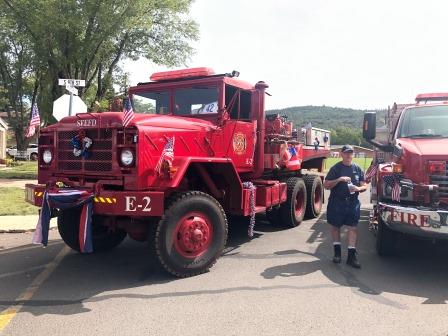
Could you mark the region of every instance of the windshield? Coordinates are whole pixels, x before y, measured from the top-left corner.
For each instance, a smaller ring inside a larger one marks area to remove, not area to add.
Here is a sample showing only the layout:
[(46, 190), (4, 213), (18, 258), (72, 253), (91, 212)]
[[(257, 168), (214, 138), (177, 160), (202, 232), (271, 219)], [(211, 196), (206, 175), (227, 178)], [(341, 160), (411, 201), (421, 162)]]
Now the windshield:
[[(155, 114), (171, 114), (183, 116), (184, 115), (191, 115), (217, 113), (218, 111), (218, 87), (194, 87), (192, 88), (184, 88), (166, 91), (159, 91), (137, 92), (133, 94), (133, 108), (136, 113)], [(171, 102), (173, 102), (173, 106), (171, 106)]]
[(165, 91), (157, 91), (155, 92), (150, 92), (136, 93), (132, 95), (133, 108), (135, 113), (156, 114), (169, 114), (170, 96), (169, 92)]
[(412, 138), (423, 137), (431, 138), (432, 137), (448, 137), (448, 106), (430, 106), (426, 107), (410, 108), (404, 111), (397, 134), (398, 138), (408, 137)]

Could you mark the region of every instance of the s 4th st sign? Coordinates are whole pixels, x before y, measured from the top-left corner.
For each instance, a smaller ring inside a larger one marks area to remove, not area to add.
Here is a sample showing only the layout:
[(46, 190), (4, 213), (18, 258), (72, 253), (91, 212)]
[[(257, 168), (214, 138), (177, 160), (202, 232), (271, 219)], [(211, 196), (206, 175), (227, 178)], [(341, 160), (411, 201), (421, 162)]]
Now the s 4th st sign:
[(59, 78), (58, 83), (60, 86), (66, 86), (81, 87), (85, 87), (85, 80), (73, 79), (60, 79)]

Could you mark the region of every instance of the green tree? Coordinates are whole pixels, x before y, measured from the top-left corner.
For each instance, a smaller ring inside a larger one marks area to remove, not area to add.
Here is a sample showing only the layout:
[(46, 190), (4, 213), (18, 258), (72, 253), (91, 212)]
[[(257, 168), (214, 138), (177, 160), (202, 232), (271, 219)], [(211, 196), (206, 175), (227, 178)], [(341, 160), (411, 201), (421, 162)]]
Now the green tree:
[(352, 128), (341, 126), (331, 130), (331, 139), (332, 145), (340, 145), (349, 144), (370, 148), (373, 146), (368, 143), (362, 138), (362, 130), (358, 128)]
[[(156, 63), (171, 66), (185, 64), (193, 50), (189, 44), (198, 38), (197, 24), (187, 16), (193, 0), (64, 0), (0, 0), (0, 24), (6, 22), (11, 28), (5, 31), (7, 49), (11, 50), (19, 42), (24, 43), (26, 53), (31, 59), (9, 60), (15, 68), (28, 73), (31, 85), (37, 94), (37, 100), (45, 122), (51, 121), (52, 102), (63, 93), (63, 88), (58, 87), (57, 78), (74, 78), (86, 80), (86, 87), (80, 90), (80, 95), (88, 105), (95, 101), (102, 101), (113, 93), (116, 74), (120, 72), (119, 62), (126, 59), (134, 60), (143, 57)], [(22, 102), (28, 101), (24, 91), (16, 94)], [(0, 74), (2, 83), (6, 82), (7, 75)], [(26, 64), (26, 71), (15, 63)], [(10, 83), (5, 83), (5, 87), (10, 91)], [(17, 87), (26, 88), (22, 83), (18, 83)]]
[(0, 16), (0, 49), (0, 102), (1, 106), (8, 114), (9, 125), (13, 130), (15, 135), (15, 139), (19, 149), (26, 149), (27, 142), (24, 136), (24, 131), (28, 121), (28, 116), (31, 104), (35, 101), (38, 89), (37, 84), (37, 77), (41, 75), (35, 69), (34, 65), (36, 61), (29, 42), (25, 33), (11, 18), (6, 17), (3, 12)]

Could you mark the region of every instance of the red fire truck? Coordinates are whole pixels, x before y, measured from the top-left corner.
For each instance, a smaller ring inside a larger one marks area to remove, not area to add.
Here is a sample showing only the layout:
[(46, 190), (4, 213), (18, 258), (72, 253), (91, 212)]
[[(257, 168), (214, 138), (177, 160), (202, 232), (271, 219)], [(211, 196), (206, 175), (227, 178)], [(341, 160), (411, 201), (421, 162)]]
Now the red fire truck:
[(417, 95), (415, 104), (394, 104), (392, 108), (388, 110), (385, 126), (376, 130), (376, 121), (374, 113), (365, 113), (363, 135), (369, 141), (376, 147), (375, 156), (376, 165), (371, 167), (374, 174), (372, 179), (371, 198), (374, 205), (374, 210), (371, 218), (372, 226), (377, 232), (376, 248), (379, 255), (389, 255), (395, 252), (397, 240), (400, 234), (407, 234), (432, 239), (448, 239), (448, 94), (448, 93), (431, 93)]
[[(148, 241), (164, 268), (175, 276), (186, 277), (207, 271), (222, 253), (227, 237), (227, 219), (229, 215), (254, 217), (255, 213), (266, 212), (269, 221), (291, 227), (299, 225), (305, 216), (314, 217), (320, 213), (323, 200), (322, 176), (324, 160), (329, 155), (328, 133), (324, 141), (308, 145), (304, 139), (305, 130), (297, 131), (293, 129), (293, 124), (281, 115), (266, 115), (264, 106), (267, 84), (261, 81), (252, 85), (237, 78), (238, 73), (216, 74), (208, 67), (153, 73), (151, 81), (129, 88), (129, 95), (135, 115), (127, 127), (123, 126), (124, 112), (85, 113), (70, 116), (42, 130), (39, 139), (39, 156), (38, 185), (26, 185), (26, 201), (41, 207), (44, 192), (50, 188), (60, 188), (90, 190), (93, 194), (92, 238), (94, 251), (111, 249), (121, 243), (126, 236), (138, 241)], [(58, 228), (63, 241), (74, 250), (80, 251), (78, 239), (80, 208), (63, 210), (53, 209), (52, 214), (58, 217)], [(72, 140), (81, 132), (89, 139), (90, 156), (76, 155)]]

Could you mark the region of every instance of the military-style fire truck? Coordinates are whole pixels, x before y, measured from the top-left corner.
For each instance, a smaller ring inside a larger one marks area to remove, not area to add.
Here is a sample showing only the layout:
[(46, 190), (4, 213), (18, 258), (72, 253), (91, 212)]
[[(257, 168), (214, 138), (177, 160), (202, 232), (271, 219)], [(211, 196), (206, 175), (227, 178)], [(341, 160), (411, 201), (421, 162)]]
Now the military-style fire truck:
[[(108, 250), (120, 244), (126, 236), (138, 241), (148, 241), (155, 255), (166, 270), (178, 277), (192, 276), (207, 271), (222, 253), (226, 243), (228, 228), (227, 219), (229, 215), (253, 217), (255, 213), (266, 212), (269, 221), (291, 227), (299, 225), (305, 216), (314, 217), (320, 213), (323, 200), (322, 176), (324, 160), (329, 154), (329, 134), (311, 129), (294, 130), (292, 122), (279, 115), (265, 115), (265, 99), (267, 84), (261, 81), (252, 85), (237, 78), (238, 73), (216, 74), (208, 67), (154, 73), (149, 81), (128, 89), (134, 115), (130, 123), (123, 127), (125, 114), (121, 112), (85, 113), (65, 117), (56, 124), (42, 129), (39, 139), (38, 185), (26, 185), (26, 200), (37, 206), (42, 206), (42, 197), (49, 188), (88, 190), (93, 194), (92, 237), (94, 251)], [(60, 211), (53, 209), (52, 214), (58, 217), (58, 228), (63, 241), (74, 250), (80, 251), (78, 238), (80, 209), (76, 207)], [(89, 155), (79, 155), (81, 148), (73, 148), (73, 141), (81, 132), (84, 139), (88, 138)], [(310, 145), (305, 138), (321, 140)]]
[(377, 232), (376, 246), (378, 254), (385, 256), (395, 252), (397, 240), (400, 234), (408, 234), (431, 239), (448, 239), (448, 94), (448, 93), (418, 94), (415, 104), (394, 104), (392, 108), (387, 111), (385, 126), (376, 130), (376, 118), (374, 113), (365, 113), (363, 135), (369, 141), (376, 147), (374, 160), (376, 163), (370, 169), (373, 175), (372, 179), (371, 198), (374, 205), (374, 209), (371, 219), (372, 226)]

